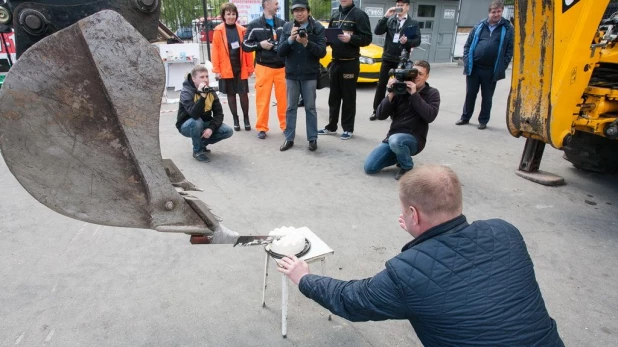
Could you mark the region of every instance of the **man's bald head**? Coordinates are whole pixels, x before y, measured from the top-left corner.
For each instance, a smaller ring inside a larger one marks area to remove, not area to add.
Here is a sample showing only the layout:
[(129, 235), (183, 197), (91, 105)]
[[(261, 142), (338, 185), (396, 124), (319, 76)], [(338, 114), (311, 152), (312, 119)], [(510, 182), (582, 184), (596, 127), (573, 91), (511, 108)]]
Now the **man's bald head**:
[(457, 176), (450, 168), (439, 165), (426, 165), (415, 168), (403, 176), (400, 180), (399, 198), (404, 206), (413, 206), (431, 219), (437, 222), (442, 222), (459, 216), (462, 212), (462, 190), (460, 182)]

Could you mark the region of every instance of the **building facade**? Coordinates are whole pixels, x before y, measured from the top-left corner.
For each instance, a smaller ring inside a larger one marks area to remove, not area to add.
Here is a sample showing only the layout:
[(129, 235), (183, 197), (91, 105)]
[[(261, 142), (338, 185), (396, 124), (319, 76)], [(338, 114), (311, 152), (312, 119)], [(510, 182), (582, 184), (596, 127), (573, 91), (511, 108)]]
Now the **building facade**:
[[(419, 22), (422, 38), (420, 46), (414, 49), (412, 56), (412, 60), (424, 59), (431, 63), (452, 62), (461, 56), (467, 36), (472, 27), (482, 19), (487, 17), (487, 10), (492, 0), (411, 0), (409, 15)], [(380, 18), (383, 17), (388, 8), (395, 6), (396, 0), (354, 0), (355, 4), (367, 13), (373, 29)], [(382, 46), (384, 42), (384, 36), (374, 35), (373, 43)], [(332, 1), (332, 10), (338, 9), (339, 1)]]

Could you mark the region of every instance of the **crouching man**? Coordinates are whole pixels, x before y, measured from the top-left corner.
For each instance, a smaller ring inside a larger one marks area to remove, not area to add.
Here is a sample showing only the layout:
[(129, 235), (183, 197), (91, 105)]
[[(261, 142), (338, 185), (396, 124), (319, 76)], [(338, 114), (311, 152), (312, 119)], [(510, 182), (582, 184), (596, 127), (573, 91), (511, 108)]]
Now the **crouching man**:
[(295, 257), (281, 259), (278, 270), (299, 286), (302, 293), (335, 314), (351, 321), (379, 321), (391, 319), (408, 319), (423, 346), (533, 346), (560, 347), (564, 345), (558, 333), (556, 324), (547, 311), (523, 237), (516, 227), (501, 219), (478, 220), (470, 224), (462, 213), (462, 191), (459, 179), (451, 169), (436, 165), (426, 165), (413, 170), (400, 179), (399, 198), (402, 212), (398, 220), (400, 226), (414, 238), (404, 246), (399, 254), (387, 261), (383, 270), (371, 278), (346, 281), (310, 274), (306, 262)]
[[(430, 87), (427, 81), (430, 71), (430, 64), (423, 60), (415, 61), (414, 66), (418, 72), (414, 80), (401, 82), (405, 84), (405, 92), (395, 84), (397, 80), (392, 76), (387, 83), (387, 95), (381, 102), (376, 111), (376, 119), (383, 120), (390, 116), (392, 120), (389, 132), (384, 140), (370, 154), (365, 161), (364, 169), (367, 174), (374, 174), (386, 167), (398, 164), (400, 168), (394, 178), (399, 180), (404, 174), (412, 169), (414, 164), (411, 157), (421, 152), (425, 146), (428, 130), (428, 124), (434, 121), (438, 113), (440, 104), (440, 95), (437, 89)], [(404, 94), (395, 94), (401, 90)]]
[(183, 84), (183, 88), (180, 95), (180, 101), (176, 125), (180, 133), (184, 136), (192, 138), (193, 148), (193, 157), (199, 161), (206, 162), (211, 161), (205, 153), (210, 152), (207, 146), (228, 138), (232, 136), (233, 132), (232, 128), (223, 123), (224, 116), (221, 104), (215, 92), (207, 90), (209, 83), (207, 68), (201, 65), (194, 67)]

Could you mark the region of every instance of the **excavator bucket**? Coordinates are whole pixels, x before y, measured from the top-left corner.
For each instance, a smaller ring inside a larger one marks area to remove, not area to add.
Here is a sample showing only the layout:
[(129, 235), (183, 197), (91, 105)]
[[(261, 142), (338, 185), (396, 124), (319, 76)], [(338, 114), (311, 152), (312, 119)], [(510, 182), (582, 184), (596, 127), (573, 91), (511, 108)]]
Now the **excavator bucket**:
[(38, 201), (55, 211), (69, 217), (91, 223), (120, 227), (145, 228), (169, 232), (181, 232), (196, 235), (211, 235), (222, 227), (204, 203), (193, 197), (182, 196), (171, 184), (166, 171), (174, 178), (178, 186), (187, 189), (195, 189), (169, 161), (164, 168), (160, 152), (159, 133), (160, 104), (165, 82), (164, 66), (156, 49), (117, 12), (105, 10), (86, 18), (38, 42), (24, 53), (10, 71), (0, 92), (0, 148), (7, 165), (22, 186)]

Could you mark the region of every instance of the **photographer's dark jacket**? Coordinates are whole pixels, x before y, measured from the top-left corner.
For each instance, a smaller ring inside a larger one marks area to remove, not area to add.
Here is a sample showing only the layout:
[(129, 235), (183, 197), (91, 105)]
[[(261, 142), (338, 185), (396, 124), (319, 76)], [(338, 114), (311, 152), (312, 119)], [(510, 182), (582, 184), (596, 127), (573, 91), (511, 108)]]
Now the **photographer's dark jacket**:
[(196, 119), (200, 118), (205, 122), (209, 122), (207, 127), (215, 131), (220, 127), (223, 122), (224, 116), (222, 107), (219, 99), (215, 93), (208, 93), (206, 98), (202, 97), (198, 92), (189, 73), (183, 84), (183, 88), (180, 95), (180, 100), (177, 118), (176, 126), (179, 132), (183, 123), (190, 118)]
[(343, 59), (348, 60), (360, 58), (360, 48), (369, 45), (372, 40), (371, 25), (367, 14), (352, 3), (351, 6), (344, 8), (340, 5), (338, 10), (334, 13), (329, 23), (329, 28), (340, 28), (344, 31), (349, 31), (353, 32), (349, 42), (345, 43), (337, 39), (335, 42), (328, 42), (332, 49), (332, 56), (334, 60), (339, 59)]
[(283, 28), (283, 34), (280, 40), (278, 51), (279, 56), (285, 58), (285, 65), (286, 79), (295, 80), (316, 80), (318, 77), (320, 64), (319, 60), (326, 55), (326, 41), (324, 32), (324, 28), (320, 23), (309, 17), (307, 29), (308, 39), (308, 43), (306, 47), (295, 41), (290, 45), (288, 38), (290, 37), (294, 23), (290, 22), (286, 23)]
[(514, 34), (514, 29), (508, 20), (502, 18), (492, 33), (489, 28), (488, 18), (485, 18), (472, 29), (464, 46), (464, 53), (463, 57), (464, 67), (464, 75), (471, 75), (473, 68), (484, 68), (493, 70), (493, 81), (497, 81), (505, 78), (505, 72), (513, 56)]
[(438, 113), (440, 104), (440, 95), (438, 90), (425, 83), (425, 86), (419, 91), (411, 95), (407, 93), (404, 95), (394, 95), (392, 102), (386, 96), (377, 109), (376, 114), (378, 119), (383, 120), (391, 116), (392, 122), (386, 138), (383, 142), (387, 143), (390, 135), (398, 133), (406, 133), (414, 136), (418, 142), (418, 154), (422, 151), (425, 145), (428, 131), (428, 124), (434, 121)]
[[(390, 62), (399, 62), (399, 61), (403, 47), (409, 52), (411, 48), (418, 47), (421, 42), (421, 35), (419, 26), (416, 20), (411, 19), (409, 15), (402, 25), (401, 29), (399, 29), (399, 21), (397, 15), (390, 17), (382, 17), (378, 22), (373, 34), (380, 35), (386, 34), (384, 44), (384, 49), (382, 57), (382, 60)], [(393, 41), (395, 34), (399, 33), (401, 37), (407, 27), (415, 27), (415, 36), (407, 38), (407, 42), (405, 44), (395, 43)]]
[(282, 34), (285, 21), (275, 16), (273, 18), (275, 26), (271, 27), (266, 21), (264, 14), (258, 18), (250, 22), (247, 28), (242, 44), (242, 49), (246, 52), (255, 52), (255, 63), (272, 68), (281, 68), (285, 66), (284, 60), (278, 56), (275, 46), (272, 50), (266, 50), (261, 47), (260, 42), (269, 39), (276, 43)]
[(385, 269), (373, 277), (360, 280), (344, 281), (312, 274), (304, 275), (299, 282), (299, 290), (306, 296), (337, 315), (351, 321), (380, 321), (390, 319), (405, 319), (409, 321), (422, 344), (428, 347), (458, 346), (463, 347), (496, 346), (514, 346), (563, 347), (563, 343), (558, 333), (556, 323), (549, 315), (536, 280), (533, 265), (521, 233), (512, 225), (500, 219), (482, 220), (469, 224), (464, 216), (460, 216), (430, 229), (403, 247), (400, 254), (386, 262)]

